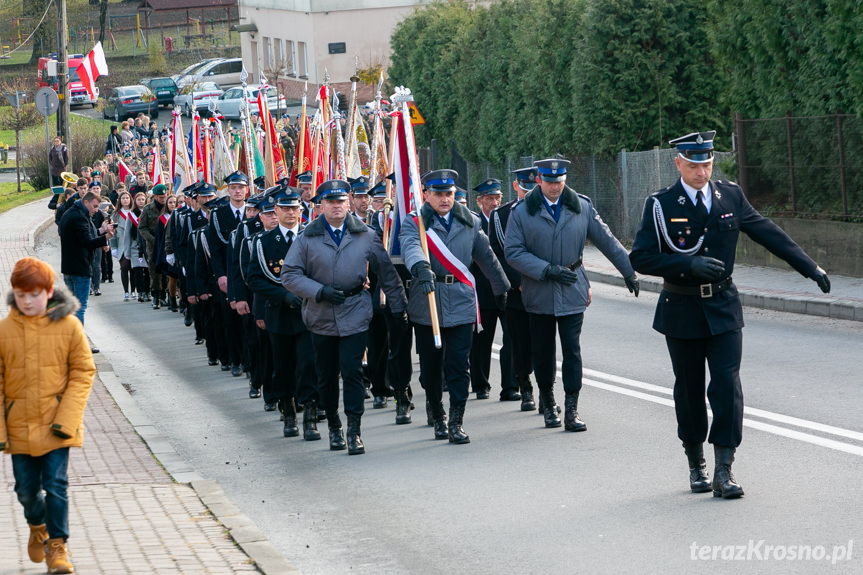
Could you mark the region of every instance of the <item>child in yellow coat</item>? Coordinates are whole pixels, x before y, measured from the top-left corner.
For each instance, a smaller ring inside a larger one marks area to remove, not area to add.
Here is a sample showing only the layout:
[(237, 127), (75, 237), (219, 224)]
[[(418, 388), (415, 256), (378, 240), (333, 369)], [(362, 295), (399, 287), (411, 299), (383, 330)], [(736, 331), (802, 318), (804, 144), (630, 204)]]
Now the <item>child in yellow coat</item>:
[(28, 552), (30, 559), (37, 563), (47, 560), (49, 573), (70, 573), (74, 570), (67, 556), (68, 520), (67, 475), (69, 447), (81, 447), (83, 439), (83, 415), (96, 370), (83, 326), (74, 314), (80, 304), (63, 285), (54, 286), (54, 273), (49, 264), (27, 256), (16, 263), (10, 279), (12, 291), (9, 298), (10, 312), (0, 323), (0, 450), (11, 454), (17, 495), (30, 529)]

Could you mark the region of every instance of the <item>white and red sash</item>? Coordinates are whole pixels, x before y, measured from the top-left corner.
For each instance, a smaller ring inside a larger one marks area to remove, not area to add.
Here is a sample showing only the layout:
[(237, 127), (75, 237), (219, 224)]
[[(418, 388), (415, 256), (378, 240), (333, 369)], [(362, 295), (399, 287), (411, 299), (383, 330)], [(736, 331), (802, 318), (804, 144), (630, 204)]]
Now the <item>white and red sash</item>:
[(169, 221), (171, 216), (170, 214), (165, 213), (160, 216), (159, 220), (161, 223), (163, 227), (167, 227)]
[(128, 217), (129, 221), (131, 221), (135, 228), (138, 228), (139, 217), (133, 212), (131, 211), (129, 212), (128, 213)]
[[(471, 288), (475, 302), (476, 316), (476, 328), (478, 333), (482, 330), (479, 303), (476, 288), (475, 278), (466, 265), (457, 258), (449, 249), (433, 229), (427, 229), (426, 234), (429, 251), (446, 269), (451, 274), (461, 282)], [(417, 216), (413, 216), (414, 221), (419, 225)]]

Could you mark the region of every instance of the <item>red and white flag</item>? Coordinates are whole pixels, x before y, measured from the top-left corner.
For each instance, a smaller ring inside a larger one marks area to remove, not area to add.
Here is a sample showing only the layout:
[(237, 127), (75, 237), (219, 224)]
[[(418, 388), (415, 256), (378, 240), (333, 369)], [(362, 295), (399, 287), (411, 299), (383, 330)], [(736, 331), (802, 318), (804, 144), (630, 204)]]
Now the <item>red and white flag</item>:
[(134, 180), (134, 174), (125, 164), (122, 160), (118, 160), (118, 174), (120, 182), (126, 184), (126, 179), (129, 175)]
[(83, 86), (85, 87), (92, 98), (96, 99), (95, 86), (95, 82), (100, 76), (109, 74), (105, 57), (101, 42), (97, 42), (95, 46), (83, 60), (77, 69), (78, 75)]
[(154, 186), (158, 184), (164, 184), (165, 182), (163, 177), (160, 156), (159, 142), (157, 138), (155, 144), (151, 152), (152, 156), (152, 160), (150, 170), (150, 175), (151, 181)]

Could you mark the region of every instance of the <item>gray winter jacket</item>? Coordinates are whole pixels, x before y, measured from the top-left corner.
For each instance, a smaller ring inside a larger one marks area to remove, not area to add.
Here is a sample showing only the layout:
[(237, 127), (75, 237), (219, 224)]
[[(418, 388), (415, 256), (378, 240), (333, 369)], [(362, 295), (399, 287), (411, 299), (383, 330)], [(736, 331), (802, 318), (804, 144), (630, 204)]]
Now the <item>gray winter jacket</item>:
[(545, 271), (549, 264), (566, 267), (581, 262), (587, 238), (605, 255), (625, 278), (634, 274), (625, 249), (613, 235), (592, 205), (590, 199), (577, 193), (569, 187), (565, 187), (560, 199), (562, 209), (557, 223), (549, 212), (541, 190), (538, 185), (512, 210), (507, 227), (504, 252), (508, 263), (522, 274), (522, 300), (528, 313), (562, 316), (583, 313), (587, 305), (589, 284), (582, 265), (577, 268), (578, 281), (570, 286), (545, 279)]
[[(434, 210), (427, 204), (423, 205), (421, 212), (426, 229), (432, 229), (444, 242), (453, 255), (467, 267), (474, 261), (489, 281), (494, 295), (506, 294), (510, 286), (501, 266), (490, 247), (488, 238), (482, 231), (479, 218), (461, 204), (455, 203), (449, 232), (435, 215)], [(458, 281), (448, 284), (443, 281), (435, 281), (435, 295), (440, 327), (452, 327), (476, 322), (476, 306), (472, 289), (465, 284)], [(422, 252), (418, 227), (413, 218), (416, 214), (412, 212), (405, 221), (398, 238), (406, 266), (410, 271), (417, 262), (427, 259)], [(408, 313), (412, 323), (431, 326), (428, 297), (421, 290), (418, 284), (411, 283)], [(444, 277), (451, 274), (433, 254), (430, 259), (432, 272), (437, 276)]]
[(334, 305), (318, 298), (324, 286), (330, 285), (343, 291), (349, 291), (363, 285), (366, 279), (369, 266), (377, 274), (379, 283), (386, 294), (388, 306), (395, 313), (404, 312), (407, 304), (403, 286), (377, 234), (360, 220), (348, 215), (345, 220), (344, 234), (338, 247), (327, 230), (322, 216), (318, 217), (302, 231), (288, 253), (282, 268), (280, 279), (285, 288), (303, 298), (302, 315), (306, 327), (314, 334), (345, 337), (367, 330), (373, 314), (371, 296), (365, 288), (358, 294), (348, 297), (342, 305)]

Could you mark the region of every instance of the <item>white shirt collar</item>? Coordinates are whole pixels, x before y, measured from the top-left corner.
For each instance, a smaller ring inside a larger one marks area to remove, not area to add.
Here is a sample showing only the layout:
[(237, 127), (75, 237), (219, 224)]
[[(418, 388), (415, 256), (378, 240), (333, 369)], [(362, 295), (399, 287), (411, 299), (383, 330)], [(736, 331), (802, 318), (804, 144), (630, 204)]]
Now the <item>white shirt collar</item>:
[(278, 223), (278, 225), (281, 233), (283, 237), (287, 238), (287, 232), (289, 231), (293, 233), (293, 238), (296, 238), (298, 234), (299, 226), (298, 224), (291, 228), (287, 228)]
[(553, 202), (552, 202), (544, 195), (542, 195), (542, 197), (547, 205), (547, 206), (552, 207), (556, 205), (560, 202), (560, 197), (558, 197), (557, 201)]
[[(686, 193), (693, 205), (696, 205), (697, 199), (697, 192), (699, 191), (686, 183), (681, 179), (680, 181)], [(709, 183), (703, 188), (704, 194), (704, 203), (708, 212), (710, 212), (712, 205), (712, 195), (710, 192), (710, 185)]]

